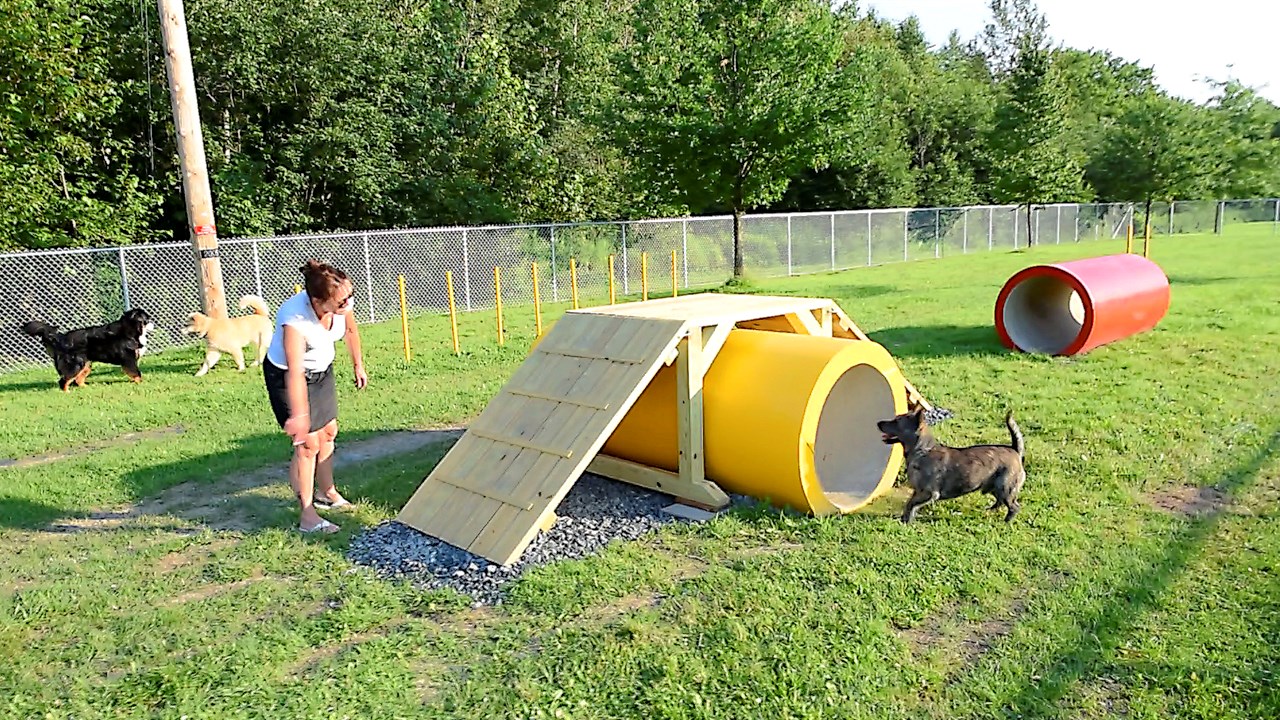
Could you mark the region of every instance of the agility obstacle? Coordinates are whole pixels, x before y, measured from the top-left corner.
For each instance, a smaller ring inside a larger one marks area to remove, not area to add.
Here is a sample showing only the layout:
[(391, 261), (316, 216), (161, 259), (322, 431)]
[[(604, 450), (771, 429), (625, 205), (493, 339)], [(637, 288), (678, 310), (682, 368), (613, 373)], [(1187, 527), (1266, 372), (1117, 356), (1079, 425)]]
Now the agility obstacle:
[(1160, 267), (1148, 259), (1132, 254), (1119, 254), (1025, 268), (1013, 275), (1000, 290), (995, 307), (995, 324), (1000, 340), (1006, 347), (1024, 352), (1066, 356), (1085, 353), (1099, 346), (1153, 329), (1167, 312), (1170, 302), (1169, 282)]
[(872, 341), (829, 299), (711, 294), (699, 294), (566, 312), (534, 346), (526, 360), (419, 487), (396, 518), (404, 524), (501, 565), (513, 563), (539, 532), (556, 522), (555, 509), (584, 470), (663, 492), (689, 503), (716, 510), (729, 504), (728, 492), (741, 493), (818, 515), (852, 512), (891, 487), (903, 460), (900, 446), (882, 444), (874, 422), (905, 411), (909, 402), (931, 410), (931, 405), (907, 382), (887, 350)]

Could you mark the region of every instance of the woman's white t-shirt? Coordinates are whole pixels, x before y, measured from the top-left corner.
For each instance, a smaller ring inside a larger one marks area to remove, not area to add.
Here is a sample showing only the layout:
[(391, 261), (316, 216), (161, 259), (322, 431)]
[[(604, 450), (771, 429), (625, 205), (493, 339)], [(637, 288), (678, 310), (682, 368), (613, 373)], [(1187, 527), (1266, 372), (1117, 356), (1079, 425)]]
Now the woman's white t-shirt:
[(283, 326), (289, 325), (302, 334), (306, 344), (303, 365), (305, 371), (323, 371), (331, 365), (335, 358), (335, 343), (345, 335), (345, 315), (333, 313), (332, 327), (327, 329), (322, 325), (313, 308), (306, 292), (302, 291), (289, 298), (280, 306), (277, 314), (276, 325), (267, 354), (267, 359), (281, 369), (288, 369), (283, 341)]

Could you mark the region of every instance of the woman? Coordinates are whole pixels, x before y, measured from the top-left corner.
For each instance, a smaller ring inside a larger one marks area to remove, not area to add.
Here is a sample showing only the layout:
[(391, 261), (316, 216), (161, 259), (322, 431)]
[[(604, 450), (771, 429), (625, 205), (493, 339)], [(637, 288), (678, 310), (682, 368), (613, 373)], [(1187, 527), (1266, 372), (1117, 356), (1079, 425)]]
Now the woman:
[(318, 516), (315, 506), (339, 508), (351, 505), (336, 489), (333, 477), (332, 458), (337, 430), (337, 399), (333, 373), (336, 340), (343, 339), (351, 356), (357, 389), (363, 389), (367, 383), (357, 326), (353, 311), (353, 286), (345, 272), (327, 264), (310, 259), (301, 269), (306, 288), (282, 303), (278, 310), (275, 329), (263, 368), (269, 399), (278, 424), (293, 439), (294, 453), (290, 467), (290, 481), (300, 506), (300, 531), (304, 533), (335, 533), (340, 527)]

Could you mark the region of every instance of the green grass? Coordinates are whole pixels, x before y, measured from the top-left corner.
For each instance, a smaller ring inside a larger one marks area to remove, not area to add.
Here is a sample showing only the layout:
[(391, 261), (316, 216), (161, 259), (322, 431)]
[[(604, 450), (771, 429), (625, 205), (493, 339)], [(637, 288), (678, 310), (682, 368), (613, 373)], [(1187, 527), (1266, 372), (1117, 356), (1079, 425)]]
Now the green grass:
[[(897, 522), (902, 490), (852, 516), (810, 520), (757, 507), (698, 526), (671, 526), (645, 541), (614, 545), (597, 557), (540, 568), (514, 586), (508, 604), (475, 611), (460, 597), (378, 580), (341, 557), (352, 532), (395, 515), (443, 451), (428, 448), (372, 462), (338, 479), (363, 506), (334, 538), (299, 537), (286, 488), (270, 489), (257, 527), (245, 532), (211, 532), (180, 516), (152, 518), (140, 526), (72, 533), (51, 530), (50, 521), (144, 500), (185, 481), (216, 494), (221, 479), (285, 462), (288, 450), (267, 409), (260, 375), (221, 368), (197, 380), (198, 351), (167, 353), (144, 361), (141, 388), (105, 367), (68, 396), (56, 392), (48, 369), (0, 376), (0, 459), (55, 454), (94, 443), (94, 451), (0, 472), (0, 713), (7, 717), (376, 717), (969, 718), (1008, 717), (1263, 718), (1280, 716), (1280, 382), (1280, 243), (1267, 228), (1243, 228), (1224, 236), (1158, 237), (1154, 256), (1172, 280), (1173, 307), (1157, 329), (1067, 360), (1009, 354), (999, 346), (990, 322), (994, 297), (1004, 280), (1027, 264), (1121, 251), (1123, 243), (1097, 242), (898, 264), (835, 274), (753, 282), (735, 291), (830, 296), (894, 355), (925, 396), (957, 413), (937, 431), (950, 444), (1002, 440), (1004, 408), (1013, 407), (1027, 436), (1029, 475), (1018, 520), (1006, 526), (974, 496), (926, 508), (912, 527)], [(521, 361), (532, 336), (532, 315), (523, 307), (508, 313), (508, 346), (495, 347), (491, 313), (464, 316), (464, 357), (452, 357), (446, 321), (431, 316), (414, 319), (414, 362), (405, 364), (395, 323), (363, 329), (372, 384), (357, 394), (340, 359), (342, 443), (387, 430), (461, 423), (474, 416)], [(1162, 510), (1153, 501), (1187, 487), (1217, 489), (1227, 505), (1196, 517)], [(126, 443), (122, 434), (179, 427), (183, 430)]]

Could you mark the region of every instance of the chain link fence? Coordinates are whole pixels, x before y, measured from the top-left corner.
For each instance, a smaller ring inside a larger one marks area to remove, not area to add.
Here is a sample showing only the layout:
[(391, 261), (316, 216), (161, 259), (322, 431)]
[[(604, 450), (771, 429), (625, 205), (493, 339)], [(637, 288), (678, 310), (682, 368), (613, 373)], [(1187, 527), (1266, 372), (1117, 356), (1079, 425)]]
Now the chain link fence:
[[(568, 302), (575, 273), (581, 304), (597, 304), (608, 299), (610, 256), (617, 297), (640, 295), (646, 275), (650, 296), (668, 295), (673, 281), (682, 289), (716, 286), (732, 276), (733, 220), (729, 216), (606, 223), (442, 228), (221, 240), (219, 250), (229, 308), (247, 294), (260, 295), (273, 311), (302, 282), (299, 269), (308, 257), (326, 260), (348, 271), (355, 285), (359, 319), (376, 323), (399, 316), (398, 276), (405, 278), (407, 304), (413, 313), (447, 313), (446, 272), (452, 273), (456, 306), (463, 312), (493, 309), (497, 267), (505, 305), (533, 303), (532, 263), (538, 263), (540, 298), (545, 302)], [(743, 219), (743, 255), (749, 273), (763, 277), (807, 274), (898, 262), (1025, 247), (1030, 243), (1058, 244), (1125, 237), (1131, 222), (1140, 238), (1149, 222), (1152, 234), (1221, 232), (1225, 225), (1269, 223), (1274, 233), (1280, 226), (1280, 200), (1154, 202), (1149, 210), (1135, 203), (1039, 205), (1027, 206), (991, 206), (746, 215)], [(191, 313), (200, 309), (196, 263), (189, 243), (169, 243), (109, 248), (26, 252), (0, 254), (0, 372), (50, 362), (39, 342), (19, 330), (27, 320), (40, 319), (66, 329), (111, 321), (133, 306), (144, 308), (157, 320), (150, 346), (154, 352), (196, 343), (180, 333)]]

